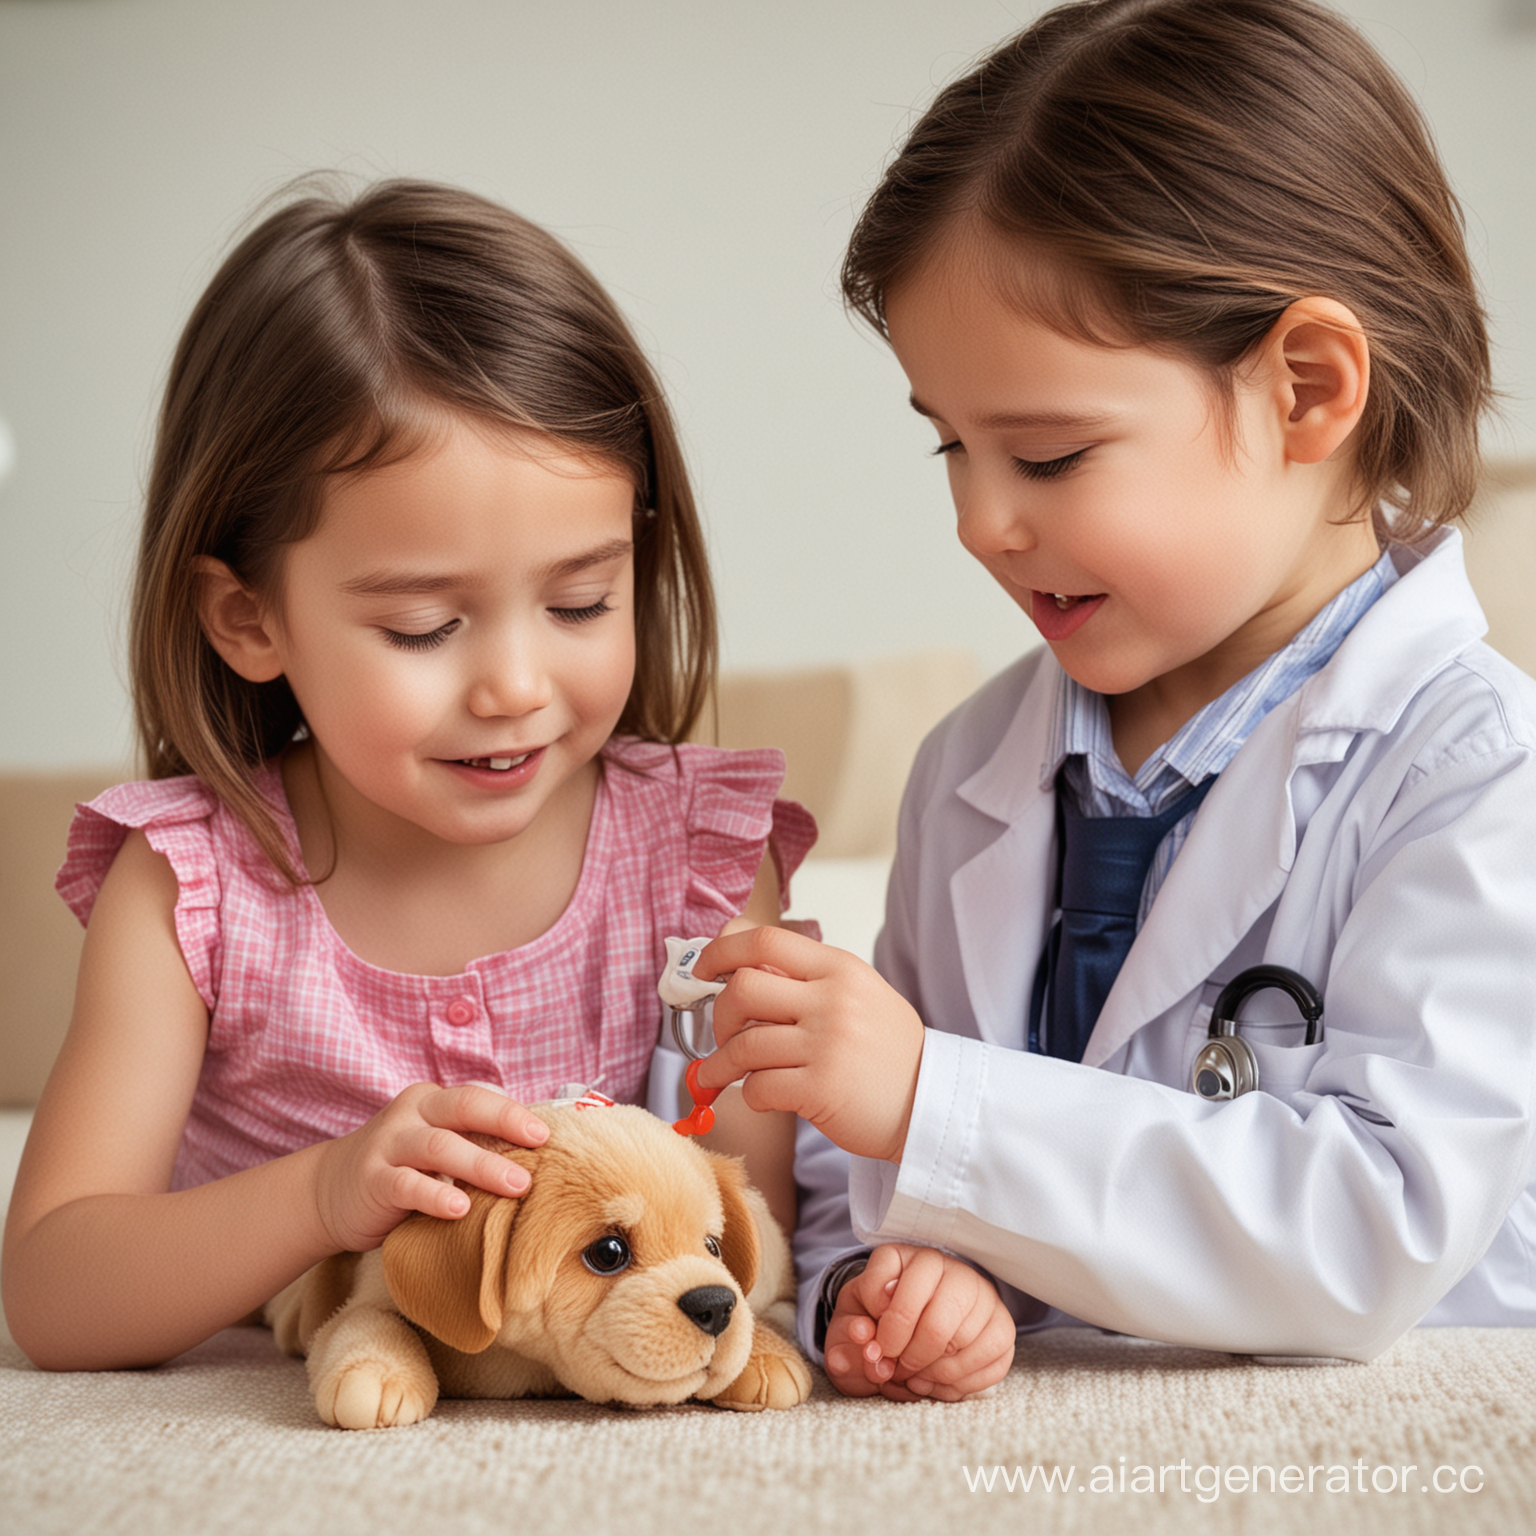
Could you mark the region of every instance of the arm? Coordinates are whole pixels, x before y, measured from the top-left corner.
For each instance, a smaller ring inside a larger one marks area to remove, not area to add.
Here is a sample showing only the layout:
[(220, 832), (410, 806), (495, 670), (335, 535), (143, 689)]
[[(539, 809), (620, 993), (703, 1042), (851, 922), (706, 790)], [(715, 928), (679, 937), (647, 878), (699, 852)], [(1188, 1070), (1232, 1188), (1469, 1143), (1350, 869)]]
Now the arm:
[[(869, 1242), (911, 1240), (960, 1252), (1010, 1284), (1098, 1324), (1131, 1333), (1231, 1351), (1371, 1358), (1415, 1322), (1478, 1261), (1532, 1175), (1536, 1030), (1527, 963), (1536, 926), (1536, 857), (1530, 815), (1536, 770), (1529, 755), (1507, 752), (1480, 758), (1474, 741), (1461, 756), (1409, 781), (1393, 799), (1350, 881), (1353, 903), (1325, 952), (1328, 1037), (1303, 1086), (1287, 1100), (1262, 1092), (1214, 1106), (1177, 1087), (928, 1031), (898, 1162), (854, 1164), (854, 1225)], [(746, 1062), (780, 1102), (808, 1101), (817, 1065), (851, 1035), (815, 997), (827, 981), (804, 956), (793, 978), (781, 982), (775, 1018), (794, 1014), (797, 1028), (721, 1033), (733, 1058), (706, 1082)], [(1306, 891), (1276, 915), (1271, 942), (1288, 922), (1303, 940), (1319, 921)], [(886, 1109), (869, 1147), (879, 1157), (901, 1126)], [(836, 1136), (838, 1103), (819, 1104)], [(719, 968), (751, 962), (730, 952)]]
[(542, 1129), (524, 1110), (489, 1090), (410, 1089), (360, 1131), (194, 1189), (167, 1193), (206, 1043), (208, 1014), (182, 959), (173, 922), (177, 885), (169, 864), (138, 833), (129, 836), (106, 878), (88, 928), (70, 1031), (36, 1113), (6, 1224), (3, 1272), (5, 1313), (14, 1338), (37, 1364), (50, 1369), (107, 1369), (154, 1363), (185, 1350), (258, 1307), (315, 1261), (339, 1250), (373, 1247), (410, 1208), (450, 1218), (468, 1207), (462, 1193), (418, 1170), (446, 1171), (499, 1193), (512, 1193), (505, 1160), (493, 1158), (455, 1133), (475, 1130), (521, 1141)]

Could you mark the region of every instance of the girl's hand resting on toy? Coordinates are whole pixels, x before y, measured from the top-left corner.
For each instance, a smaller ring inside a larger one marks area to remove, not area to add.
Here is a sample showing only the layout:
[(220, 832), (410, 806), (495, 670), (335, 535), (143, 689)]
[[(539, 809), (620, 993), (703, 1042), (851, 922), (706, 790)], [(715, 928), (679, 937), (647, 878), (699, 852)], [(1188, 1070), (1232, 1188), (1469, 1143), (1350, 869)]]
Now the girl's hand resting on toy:
[(855, 956), (781, 928), (763, 927), (721, 936), (706, 947), (694, 968), (695, 977), (710, 981), (731, 971), (729, 984), (714, 1002), (713, 1025), (720, 1048), (700, 1065), (699, 1082), (706, 1087), (722, 1087), (750, 1073), (742, 1088), (745, 1101), (754, 1110), (790, 1110), (813, 1123), (834, 1142), (855, 1155), (899, 1161), (904, 1147), (923, 1047), (924, 1029), (916, 1011), (873, 968)]
[(934, 1249), (905, 1244), (886, 1244), (874, 1249), (866, 1269), (843, 1285), (825, 1339), (825, 1368), (837, 1389), (849, 1396), (883, 1395), (899, 1402), (928, 1398), (953, 1402), (998, 1383), (1011, 1367), (1015, 1345), (1015, 1324), (990, 1280), (960, 1260)]
[(520, 1196), (529, 1188), (530, 1176), (524, 1169), (468, 1141), (463, 1133), (479, 1133), (531, 1148), (547, 1140), (548, 1128), (523, 1105), (488, 1087), (469, 1085), (449, 1088), (423, 1083), (410, 1086), (358, 1130), (326, 1143), (315, 1185), (316, 1212), (336, 1251), (367, 1251), (377, 1247), (404, 1217), (414, 1211), (445, 1219), (459, 1218), (470, 1209), (467, 1195), (433, 1175), (446, 1174), (500, 1196)]

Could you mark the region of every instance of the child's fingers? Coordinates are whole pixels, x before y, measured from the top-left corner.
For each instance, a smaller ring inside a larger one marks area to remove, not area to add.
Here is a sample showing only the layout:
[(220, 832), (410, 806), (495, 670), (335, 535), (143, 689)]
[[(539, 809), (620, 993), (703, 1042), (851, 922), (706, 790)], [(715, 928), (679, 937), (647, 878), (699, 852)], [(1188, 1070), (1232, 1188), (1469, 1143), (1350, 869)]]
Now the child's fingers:
[[(401, 1135), (385, 1153), (386, 1162), (393, 1165), (396, 1176), (419, 1170), (425, 1174), (437, 1173), (470, 1184), (498, 1196), (517, 1196), (526, 1192), (531, 1181), (527, 1170), (499, 1154), (480, 1147), (453, 1131), (422, 1122)], [(414, 1208), (401, 1201), (401, 1208)]]
[(902, 1358), (907, 1374), (945, 1382), (959, 1378), (955, 1362), (974, 1346), (990, 1327), (994, 1329), (990, 1348), (1001, 1349), (1004, 1335), (998, 1328), (998, 1316), (1009, 1331), (1014, 1326), (991, 1288), (959, 1261), (951, 1261), (946, 1270), (944, 1287), (926, 1311), (922, 1327)]
[(733, 972), (724, 992), (714, 999), (712, 1022), (717, 1041), (724, 1045), (749, 1027), (761, 1023), (798, 1024), (810, 1007), (809, 984), (804, 981), (763, 970), (747, 969)]
[(837, 1389), (845, 1395), (863, 1397), (875, 1395), (879, 1390), (879, 1385), (868, 1380), (863, 1368), (860, 1346), (847, 1335), (851, 1323), (862, 1320), (850, 1315), (835, 1315), (828, 1327), (824, 1355), (824, 1365), (829, 1378)]
[(950, 1328), (934, 1343), (935, 1320), (929, 1317), (930, 1307), (944, 1275), (944, 1257), (934, 1249), (915, 1248), (903, 1254), (900, 1273), (877, 1325), (877, 1340), (884, 1355), (921, 1365), (934, 1357), (948, 1341), (957, 1318), (950, 1318)]
[[(808, 1042), (804, 1034), (791, 1025), (764, 1022), (743, 1030), (700, 1063), (697, 1074), (700, 1085), (706, 1088), (722, 1088), (751, 1072), (803, 1068), (808, 1058)], [(778, 1107), (794, 1108), (792, 1104), (754, 1104), (753, 1108)]]
[(548, 1126), (521, 1103), (494, 1089), (480, 1084), (467, 1084), (449, 1088), (440, 1088), (423, 1096), (414, 1107), (429, 1124), (452, 1131), (471, 1132), (494, 1136), (521, 1146), (534, 1147), (542, 1145), (548, 1138)]
[[(963, 1324), (952, 1347), (922, 1370), (912, 1372), (905, 1383), (917, 1394), (951, 1400), (988, 1387), (1001, 1380), (1011, 1366), (1015, 1352), (1016, 1324), (995, 1296), (985, 1287), (978, 1307)], [(980, 1314), (980, 1327), (975, 1325)]]
[(416, 1211), (440, 1219), (456, 1220), (467, 1213), (470, 1207), (469, 1196), (453, 1185), (409, 1167), (397, 1167), (390, 1173), (388, 1201), (397, 1211)]
[(1011, 1342), (1003, 1352), (997, 1353), (987, 1348), (965, 1352), (962, 1358), (966, 1365), (953, 1380), (938, 1380), (935, 1372), (909, 1378), (905, 1385), (917, 1395), (943, 1401), (955, 1401), (995, 1385), (1006, 1376), (1013, 1362), (1014, 1351)]
[(746, 968), (770, 967), (786, 976), (804, 980), (823, 974), (840, 953), (804, 935), (776, 926), (760, 926), (721, 935), (706, 946), (693, 967), (693, 974), (701, 980), (714, 980), (726, 973)]
[(860, 1347), (872, 1341), (875, 1335), (875, 1323), (872, 1318), (854, 1313), (847, 1319), (847, 1336), (852, 1343)]

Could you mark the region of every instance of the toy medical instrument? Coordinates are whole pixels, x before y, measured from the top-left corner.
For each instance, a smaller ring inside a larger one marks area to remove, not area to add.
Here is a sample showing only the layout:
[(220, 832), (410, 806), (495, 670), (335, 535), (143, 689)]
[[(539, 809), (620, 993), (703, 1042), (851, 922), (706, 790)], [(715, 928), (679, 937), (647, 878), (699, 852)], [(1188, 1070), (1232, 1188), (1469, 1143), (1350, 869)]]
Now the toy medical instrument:
[(724, 989), (724, 981), (707, 982), (695, 977), (692, 969), (708, 940), (666, 938), (667, 963), (658, 986), (658, 995), (670, 1011), (672, 1036), (678, 1048), (688, 1060), (685, 1081), (695, 1107), (688, 1116), (675, 1122), (673, 1129), (684, 1135), (706, 1135), (714, 1126), (715, 1116), (711, 1106), (721, 1090), (702, 1088), (697, 1079), (699, 1063), (706, 1050), (699, 1049), (709, 1028), (704, 1006)]
[(1222, 989), (1213, 1008), (1207, 1040), (1195, 1058), (1189, 1087), (1198, 1096), (1209, 1101), (1227, 1101), (1259, 1088), (1259, 1069), (1257, 1057), (1251, 1046), (1237, 1035), (1236, 1015), (1243, 1001), (1257, 992), (1272, 989), (1286, 992), (1300, 1008), (1306, 1028), (1305, 1045), (1315, 1044), (1323, 1038), (1323, 1003), (1321, 995), (1306, 978), (1291, 970), (1277, 965), (1260, 965), (1244, 970)]
[[(667, 963), (658, 986), (658, 995), (670, 1011), (672, 1036), (680, 1052), (690, 1061), (697, 1060), (714, 1048), (705, 1042), (708, 1025), (704, 1006), (724, 989), (725, 983), (721, 981), (708, 982), (695, 977), (692, 969), (709, 940), (702, 938), (685, 939), (666, 938)], [(683, 1021), (685, 1014), (689, 1021), (686, 1028)]]
[(689, 1061), (685, 1074), (685, 1081), (695, 1106), (689, 1115), (673, 1123), (673, 1129), (683, 1135), (705, 1135), (712, 1129), (715, 1122), (715, 1115), (711, 1105), (722, 1090), (705, 1088), (698, 1083), (696, 1076), (702, 1061), (696, 1059)]

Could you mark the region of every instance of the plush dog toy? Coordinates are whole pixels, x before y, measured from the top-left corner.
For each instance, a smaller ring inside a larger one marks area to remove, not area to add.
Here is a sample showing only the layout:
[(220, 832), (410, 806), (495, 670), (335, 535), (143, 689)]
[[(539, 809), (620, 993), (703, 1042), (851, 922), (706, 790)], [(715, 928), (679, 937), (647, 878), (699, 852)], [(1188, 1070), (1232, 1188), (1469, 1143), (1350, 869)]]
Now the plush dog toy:
[(283, 1349), (307, 1357), (312, 1395), (323, 1420), (348, 1429), (416, 1423), (430, 1414), (439, 1396), (483, 1398), (576, 1395), (596, 1402), (649, 1406), (699, 1399), (739, 1410), (792, 1407), (810, 1394), (810, 1370), (793, 1340), (793, 1270), (787, 1241), (737, 1161), (706, 1151), (642, 1108), (598, 1101), (539, 1106), (550, 1133), (546, 1144), (533, 1150), (482, 1137), (470, 1138), (529, 1169), (532, 1188), (521, 1198), (498, 1197), (466, 1185), (471, 1210), (458, 1220), (408, 1216), (375, 1253), (339, 1255), (314, 1267), (267, 1305), (265, 1315)]

